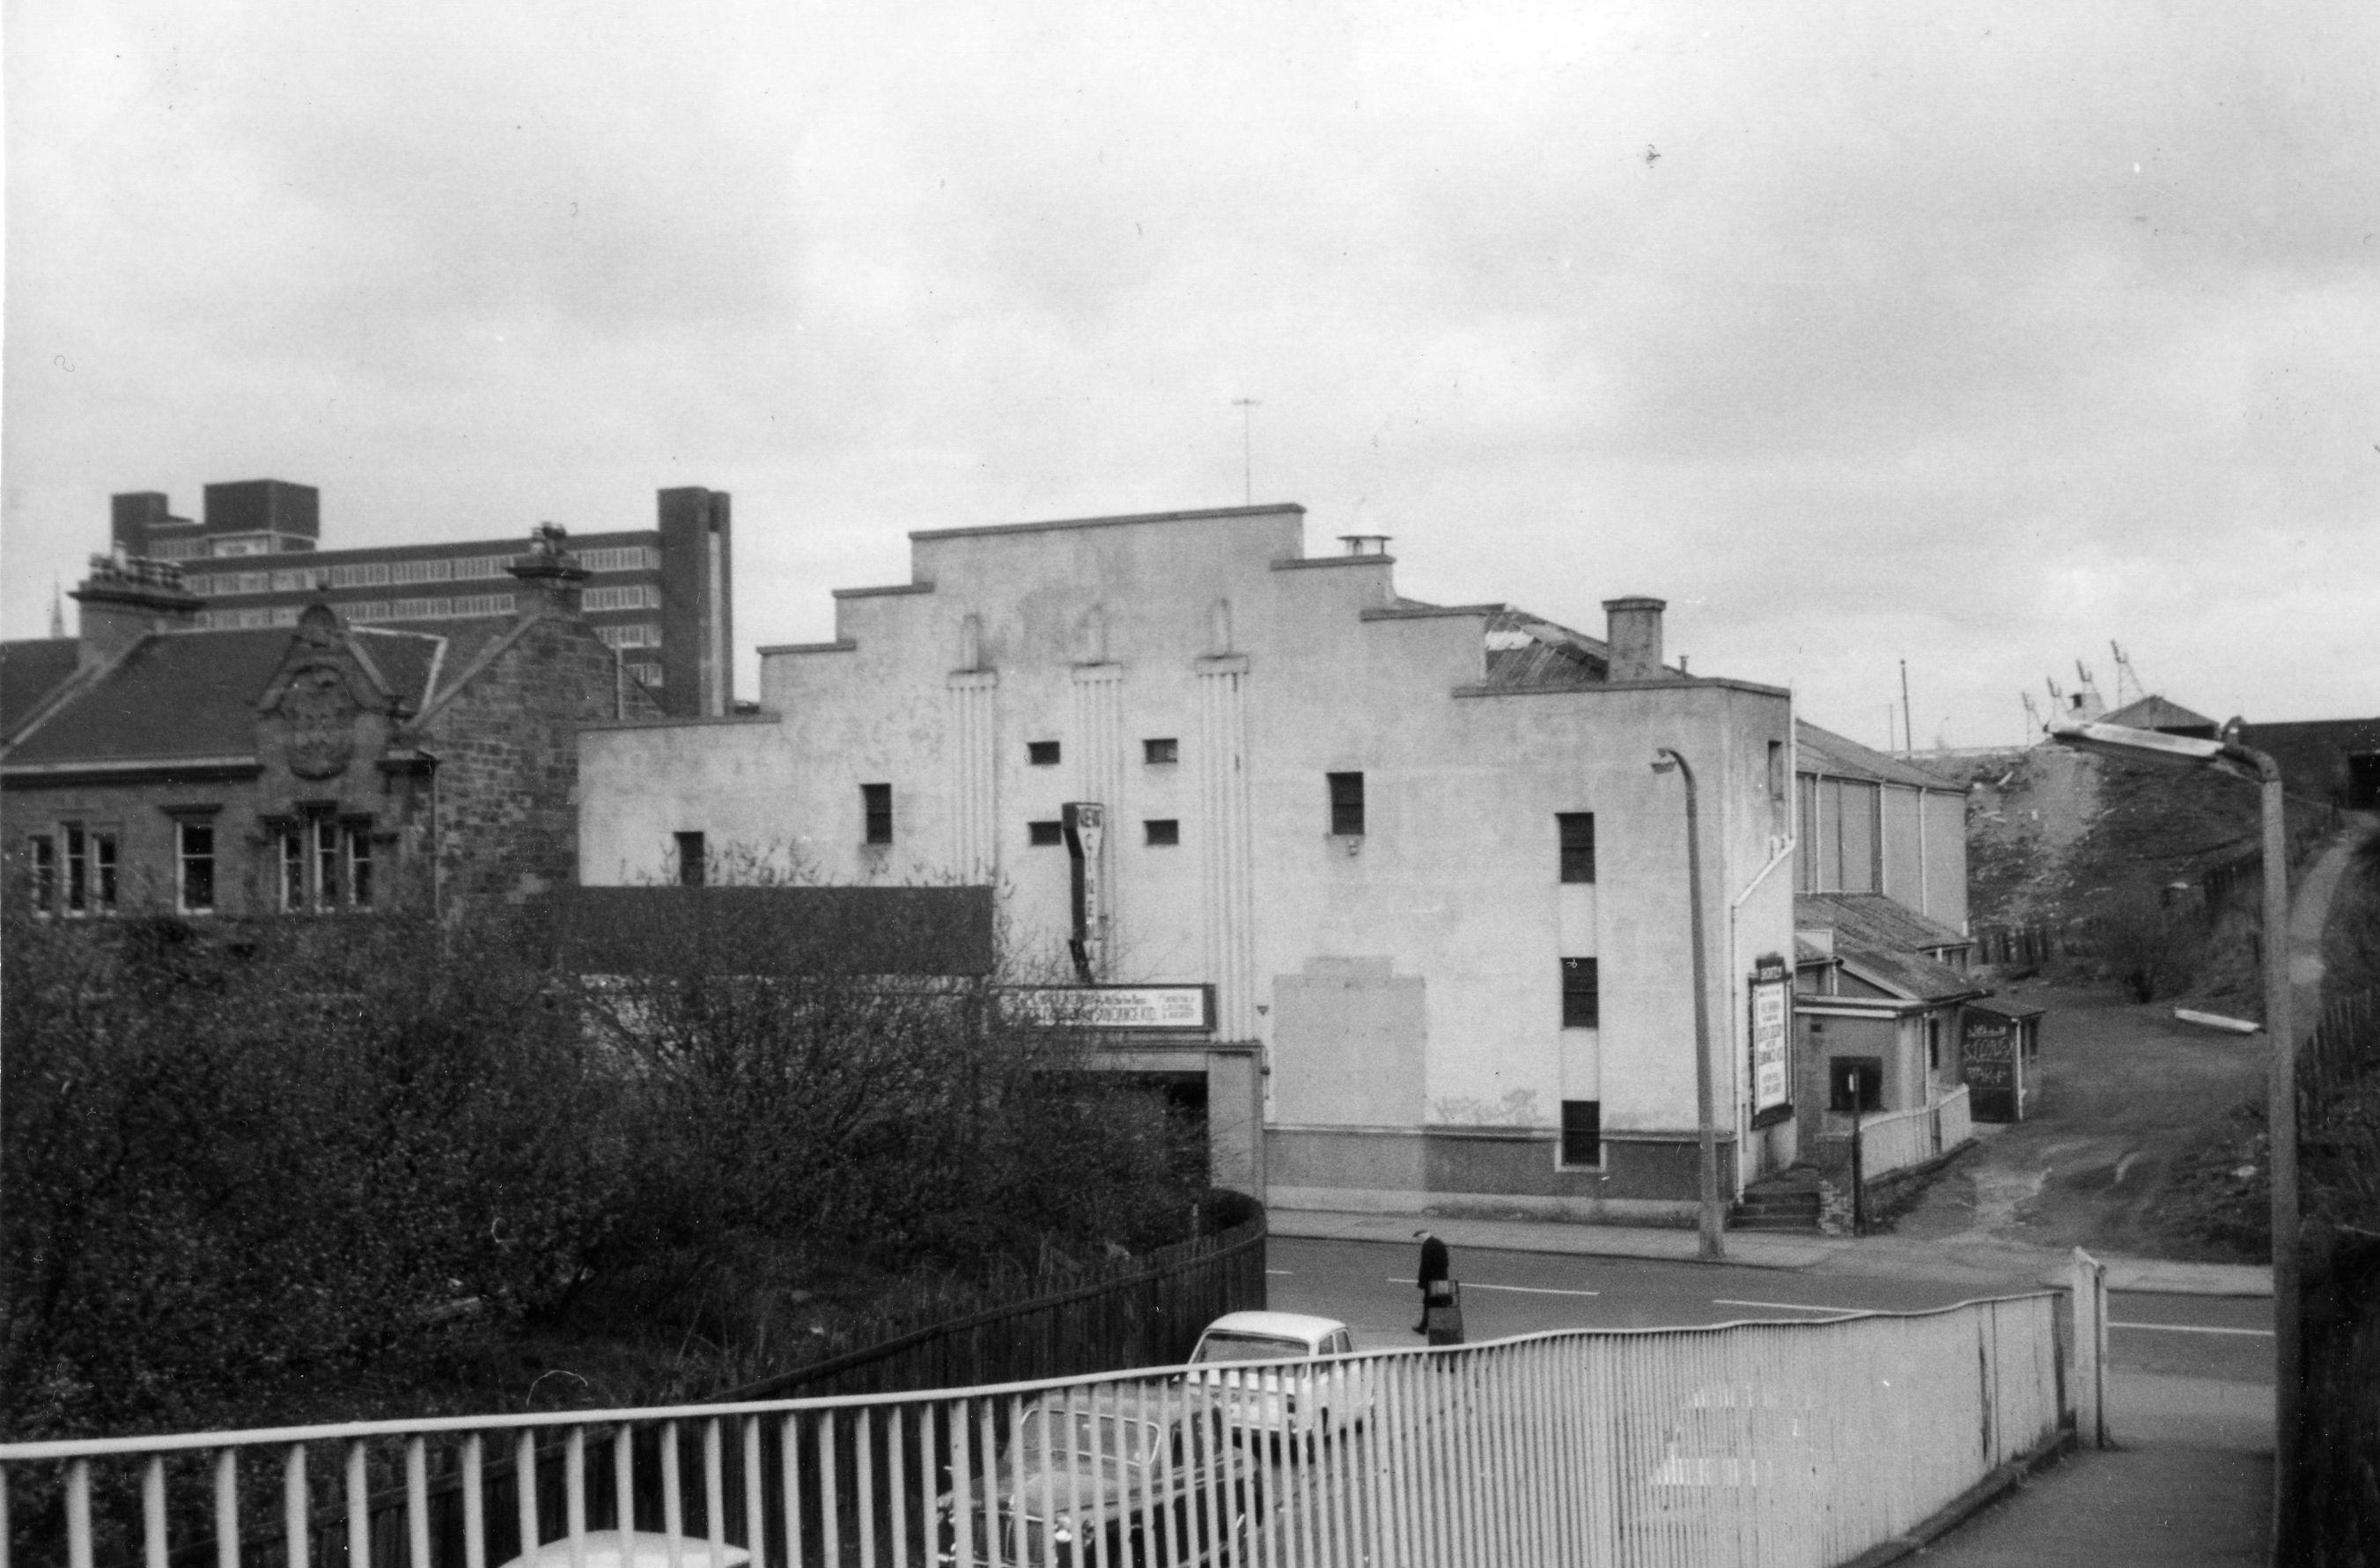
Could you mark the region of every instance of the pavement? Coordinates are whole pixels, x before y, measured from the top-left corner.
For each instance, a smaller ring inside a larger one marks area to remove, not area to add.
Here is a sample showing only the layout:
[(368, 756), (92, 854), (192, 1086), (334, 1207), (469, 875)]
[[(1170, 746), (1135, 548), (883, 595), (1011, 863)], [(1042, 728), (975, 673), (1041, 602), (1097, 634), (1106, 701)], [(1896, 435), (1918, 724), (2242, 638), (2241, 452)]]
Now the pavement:
[[(1723, 1236), (1724, 1261), (1731, 1265), (1828, 1274), (1972, 1282), (1980, 1288), (2013, 1289), (2064, 1284), (2070, 1276), (2072, 1253), (1988, 1239), (1924, 1240), (1885, 1235), (1854, 1238), (1793, 1234), (1730, 1231)], [(1410, 1245), (1415, 1230), (1427, 1226), (1456, 1248), (1694, 1262), (1699, 1260), (1699, 1234), (1690, 1230), (1549, 1221), (1274, 1209), (1269, 1211), (1269, 1229), (1275, 1236)], [(2155, 1294), (2236, 1296), (2271, 1296), (2271, 1271), (2267, 1267), (2183, 1262), (2093, 1254), (2106, 1267), (2110, 1290)]]

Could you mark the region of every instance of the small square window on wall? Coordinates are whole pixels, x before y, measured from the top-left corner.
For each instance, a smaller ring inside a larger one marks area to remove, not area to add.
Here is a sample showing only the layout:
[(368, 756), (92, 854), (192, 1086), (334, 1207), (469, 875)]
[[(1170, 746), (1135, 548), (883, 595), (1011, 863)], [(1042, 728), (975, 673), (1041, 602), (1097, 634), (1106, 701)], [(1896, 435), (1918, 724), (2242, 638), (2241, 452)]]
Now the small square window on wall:
[(707, 850), (705, 833), (699, 831), (681, 831), (674, 834), (677, 862), (677, 881), (681, 886), (698, 887), (705, 884), (707, 878)]
[(1058, 820), (1038, 820), (1028, 822), (1028, 845), (1037, 847), (1051, 847), (1061, 845), (1063, 841), (1062, 823)]
[(1561, 1027), (1565, 1028), (1599, 1028), (1599, 991), (1598, 961), (1594, 957), (1563, 957), (1561, 961)]
[(1359, 772), (1327, 773), (1330, 806), (1330, 833), (1334, 836), (1360, 836), (1366, 833), (1365, 774)]
[(1597, 881), (1596, 860), (1595, 815), (1587, 812), (1564, 812), (1556, 814), (1559, 847), (1559, 878), (1561, 882), (1592, 884)]
[(1145, 819), (1146, 845), (1152, 846), (1172, 846), (1180, 844), (1180, 824), (1177, 819)]
[(1144, 762), (1150, 765), (1178, 763), (1178, 739), (1174, 737), (1144, 738)]
[(1601, 1165), (1600, 1135), (1600, 1105), (1598, 1100), (1566, 1100), (1561, 1101), (1561, 1164), (1567, 1167), (1592, 1167)]
[(1055, 740), (1029, 741), (1026, 746), (1028, 763), (1033, 766), (1057, 766), (1061, 760), (1061, 743)]
[(864, 843), (873, 845), (891, 845), (893, 841), (893, 820), (891, 784), (882, 782), (861, 784), (864, 818)]

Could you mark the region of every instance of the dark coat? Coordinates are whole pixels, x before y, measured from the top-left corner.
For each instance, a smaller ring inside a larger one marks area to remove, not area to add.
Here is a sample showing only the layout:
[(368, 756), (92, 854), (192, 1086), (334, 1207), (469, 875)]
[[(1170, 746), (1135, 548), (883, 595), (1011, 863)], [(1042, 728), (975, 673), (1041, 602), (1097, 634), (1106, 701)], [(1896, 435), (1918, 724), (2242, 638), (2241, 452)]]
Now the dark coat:
[(1443, 1241), (1433, 1235), (1423, 1240), (1416, 1282), (1418, 1288), (1426, 1292), (1433, 1282), (1447, 1280), (1450, 1276), (1449, 1249)]

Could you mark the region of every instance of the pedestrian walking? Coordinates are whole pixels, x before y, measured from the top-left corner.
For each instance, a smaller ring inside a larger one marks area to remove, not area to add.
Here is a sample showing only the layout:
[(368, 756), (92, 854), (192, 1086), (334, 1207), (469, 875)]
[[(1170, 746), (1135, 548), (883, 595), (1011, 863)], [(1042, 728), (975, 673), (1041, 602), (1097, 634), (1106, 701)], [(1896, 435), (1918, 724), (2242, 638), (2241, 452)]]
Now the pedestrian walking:
[(1422, 1319), (1414, 1331), (1427, 1334), (1431, 1344), (1461, 1343), (1463, 1339), (1457, 1285), (1451, 1277), (1449, 1248), (1443, 1241), (1427, 1229), (1415, 1233), (1422, 1244), (1415, 1284), (1422, 1296)]

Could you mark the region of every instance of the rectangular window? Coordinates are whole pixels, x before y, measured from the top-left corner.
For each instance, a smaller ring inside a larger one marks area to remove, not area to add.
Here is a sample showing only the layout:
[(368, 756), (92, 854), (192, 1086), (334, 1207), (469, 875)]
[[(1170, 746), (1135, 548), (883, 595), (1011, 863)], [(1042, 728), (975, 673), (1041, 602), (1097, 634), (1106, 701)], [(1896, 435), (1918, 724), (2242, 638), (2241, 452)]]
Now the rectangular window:
[(1144, 739), (1144, 760), (1148, 765), (1178, 763), (1178, 739), (1173, 737)]
[(1561, 1027), (1567, 1028), (1599, 1028), (1599, 989), (1598, 960), (1594, 957), (1566, 957), (1561, 960)]
[(211, 821), (184, 820), (176, 823), (176, 906), (180, 912), (189, 914), (211, 913), (214, 906), (214, 827)]
[(1145, 820), (1146, 843), (1152, 846), (1172, 846), (1180, 844), (1180, 828), (1178, 820), (1167, 819)]
[(1829, 1110), (1847, 1113), (1855, 1108), (1864, 1113), (1881, 1111), (1882, 1062), (1880, 1058), (1835, 1056), (1829, 1059)]
[(1600, 1106), (1597, 1100), (1562, 1100), (1561, 1105), (1561, 1163), (1565, 1166), (1600, 1166)]
[[(328, 815), (312, 815), (280, 831), (281, 908), (286, 913), (324, 913), (370, 906), (373, 896), (370, 821), (343, 822)], [(213, 874), (212, 829), (209, 824), (185, 823), (179, 828), (183, 906), (189, 910), (188, 854), (192, 833), (205, 833), (206, 854), (203, 869), (208, 906), (212, 907)]]
[(55, 913), (56, 905), (56, 845), (51, 834), (30, 835), (26, 842), (30, 881), (30, 891), (33, 911), (42, 914)]
[(1365, 800), (1365, 775), (1359, 772), (1348, 772), (1327, 773), (1330, 815), (1330, 833), (1335, 836), (1360, 836), (1366, 833)]
[(1559, 874), (1560, 882), (1592, 884), (1597, 881), (1596, 865), (1595, 819), (1592, 812), (1557, 812), (1559, 845)]
[(677, 881), (682, 886), (698, 887), (705, 884), (707, 869), (707, 851), (704, 833), (698, 831), (674, 833), (677, 861)]
[(1063, 843), (1062, 822), (1056, 820), (1038, 820), (1028, 822), (1028, 845), (1038, 847), (1057, 846)]
[(345, 845), (347, 860), (347, 884), (352, 906), (359, 909), (370, 908), (373, 901), (373, 853), (369, 824), (355, 824), (346, 829)]
[(90, 887), (86, 833), (80, 824), (70, 823), (64, 826), (67, 885), (66, 912), (70, 915), (88, 913)]
[(118, 845), (115, 832), (93, 832), (90, 840), (91, 862), (91, 877), (95, 908), (99, 913), (114, 913), (117, 907), (118, 887)]
[(1027, 742), (1028, 764), (1035, 766), (1055, 766), (1061, 761), (1061, 743), (1054, 740)]
[(865, 824), (864, 842), (869, 845), (891, 845), (893, 841), (893, 818), (891, 784), (879, 783), (861, 784)]

